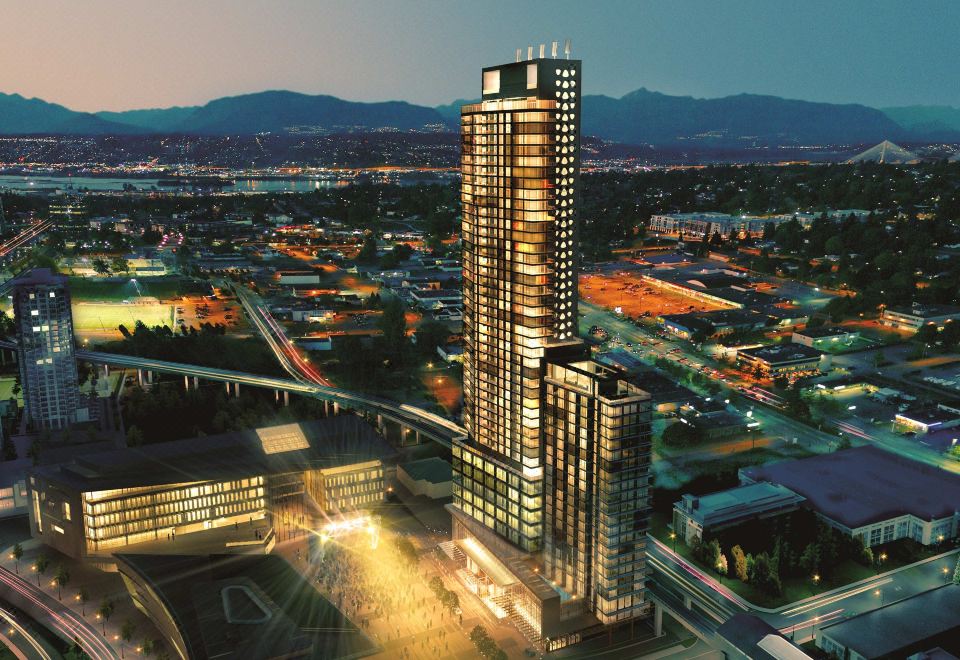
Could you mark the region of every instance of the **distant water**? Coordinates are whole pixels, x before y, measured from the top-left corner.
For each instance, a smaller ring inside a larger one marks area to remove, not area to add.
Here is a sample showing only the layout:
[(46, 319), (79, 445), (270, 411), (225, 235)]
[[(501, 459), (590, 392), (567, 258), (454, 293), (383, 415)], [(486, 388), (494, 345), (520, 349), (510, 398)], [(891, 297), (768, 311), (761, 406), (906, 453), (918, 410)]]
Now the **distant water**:
[[(86, 191), (103, 192), (122, 191), (130, 187), (137, 191), (156, 191), (174, 192), (192, 189), (188, 187), (168, 186), (160, 186), (156, 178), (118, 178), (94, 177), (0, 175), (0, 190), (59, 192), (82, 192)], [(217, 189), (226, 192), (266, 193), (271, 192), (309, 192), (315, 190), (345, 185), (347, 181), (303, 179), (238, 179), (234, 185), (226, 186)]]

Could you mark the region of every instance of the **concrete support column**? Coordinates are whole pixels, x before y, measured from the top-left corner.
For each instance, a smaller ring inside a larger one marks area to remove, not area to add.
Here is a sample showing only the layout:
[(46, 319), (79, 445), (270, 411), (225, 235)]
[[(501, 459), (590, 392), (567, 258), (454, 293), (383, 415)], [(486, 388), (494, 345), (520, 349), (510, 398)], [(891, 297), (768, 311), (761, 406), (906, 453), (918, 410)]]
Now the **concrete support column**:
[(684, 607), (689, 610), (692, 610), (692, 597), (689, 595), (684, 595)]
[(145, 383), (145, 379), (144, 370), (142, 369), (137, 369), (138, 386), (143, 387)]
[(334, 415), (338, 415), (340, 414), (339, 403), (337, 402), (333, 402), (333, 413)]
[(289, 391), (284, 391), (283, 394), (283, 399), (284, 405), (285, 407), (289, 406), (290, 402), (290, 395)]
[(662, 607), (655, 603), (654, 604), (654, 628), (655, 636), (659, 637), (659, 636), (663, 635), (662, 614)]
[(228, 381), (224, 383), (225, 385), (225, 390), (228, 397), (231, 394), (230, 383), (229, 381)]
[(190, 389), (190, 384), (189, 377), (185, 375), (184, 376), (184, 382), (185, 390), (189, 391)]
[(109, 365), (104, 364), (103, 367), (104, 378), (108, 378), (109, 376)]
[(235, 397), (239, 398), (240, 396), (240, 384), (238, 383), (234, 383), (234, 391)]
[(195, 376), (194, 378), (193, 376), (193, 385), (194, 389), (198, 389), (199, 387), (199, 378)]
[(155, 375), (153, 371), (148, 371), (146, 372), (147, 378), (147, 382), (152, 385), (153, 384), (155, 379)]
[(275, 403), (279, 403), (280, 397), (280, 390), (276, 389), (278, 390), (275, 390)]

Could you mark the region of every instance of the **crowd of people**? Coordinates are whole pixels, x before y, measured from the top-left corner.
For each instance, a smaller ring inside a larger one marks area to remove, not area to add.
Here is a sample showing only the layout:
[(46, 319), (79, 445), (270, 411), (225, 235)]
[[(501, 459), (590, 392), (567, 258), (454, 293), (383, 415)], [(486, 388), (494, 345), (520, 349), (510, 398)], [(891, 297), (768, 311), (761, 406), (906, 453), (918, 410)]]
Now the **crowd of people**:
[(347, 616), (382, 644), (388, 644), (401, 658), (412, 658), (419, 654), (435, 657), (450, 653), (451, 643), (456, 644), (447, 627), (453, 624), (462, 624), (462, 615), (452, 613), (442, 606), (427, 585), (428, 576), (418, 562), (412, 561), (391, 542), (381, 543), (374, 550), (360, 540), (353, 545), (348, 537), (343, 543), (328, 542), (322, 557), (313, 568), (320, 590)]

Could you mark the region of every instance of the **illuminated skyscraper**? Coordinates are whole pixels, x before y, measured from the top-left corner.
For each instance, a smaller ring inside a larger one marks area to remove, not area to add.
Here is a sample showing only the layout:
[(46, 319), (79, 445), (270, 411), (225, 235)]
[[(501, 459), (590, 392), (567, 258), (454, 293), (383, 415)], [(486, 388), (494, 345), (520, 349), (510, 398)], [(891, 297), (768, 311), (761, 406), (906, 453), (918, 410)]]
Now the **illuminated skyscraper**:
[(469, 435), (454, 443), (453, 555), (462, 562), (471, 587), (499, 614), (508, 615), (531, 639), (552, 649), (574, 641), (606, 624), (647, 614), (643, 590), (649, 454), (649, 396), (590, 359), (577, 333), (577, 280), (580, 147), (580, 61), (545, 57), (540, 58), (483, 69), (481, 102), (462, 107), (462, 168), (464, 319), (464, 422)]
[(24, 402), (24, 414), (31, 427), (43, 429), (63, 429), (71, 423), (88, 420), (88, 409), (80, 406), (77, 367), (75, 359), (71, 301), (65, 277), (51, 273), (49, 269), (35, 269), (13, 280), (13, 305), (18, 342), (18, 359)]

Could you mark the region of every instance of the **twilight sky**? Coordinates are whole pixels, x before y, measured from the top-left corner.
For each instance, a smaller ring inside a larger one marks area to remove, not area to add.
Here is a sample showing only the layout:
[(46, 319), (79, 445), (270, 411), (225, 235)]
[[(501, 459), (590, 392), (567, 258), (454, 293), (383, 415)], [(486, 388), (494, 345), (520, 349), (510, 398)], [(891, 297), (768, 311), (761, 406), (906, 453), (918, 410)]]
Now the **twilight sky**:
[(747, 92), (831, 102), (856, 102), (876, 106), (918, 104), (960, 105), (960, 3), (953, 0), (841, 0), (293, 0), (0, 0), (3, 34), (0, 40), (0, 92), (16, 92), (88, 111), (201, 104), (215, 97), (272, 89), (331, 94), (352, 100), (402, 100), (433, 105), (479, 94), (481, 67), (513, 60), (516, 47), (572, 38), (573, 56), (584, 60), (584, 92), (619, 96), (642, 86), (666, 93), (710, 97)]

